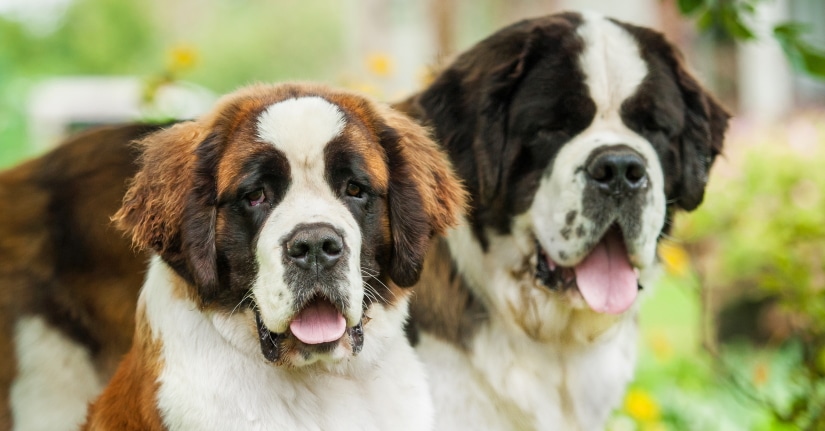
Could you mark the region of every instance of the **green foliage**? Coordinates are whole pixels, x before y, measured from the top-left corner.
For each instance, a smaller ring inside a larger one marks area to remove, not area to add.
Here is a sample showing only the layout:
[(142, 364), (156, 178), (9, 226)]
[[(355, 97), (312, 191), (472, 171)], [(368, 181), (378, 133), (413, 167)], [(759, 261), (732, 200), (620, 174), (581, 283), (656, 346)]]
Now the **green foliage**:
[(776, 26), (773, 31), (774, 36), (779, 42), (795, 69), (804, 71), (813, 76), (825, 77), (825, 51), (812, 46), (804, 41), (802, 37), (807, 31), (807, 26), (797, 23), (786, 23)]
[(0, 55), (13, 66), (17, 76), (35, 77), (57, 73), (66, 74), (146, 73), (158, 64), (147, 64), (146, 59), (151, 59), (151, 51), (157, 48), (159, 43), (155, 38), (147, 10), (139, 2), (115, 0), (76, 0), (54, 31), (42, 35), (18, 22), (0, 20), (0, 39), (6, 41)]
[(202, 12), (197, 26), (193, 26), (182, 40), (196, 48), (199, 54), (199, 62), (196, 68), (186, 75), (186, 79), (221, 93), (231, 91), (240, 86), (256, 82), (269, 82), (285, 80), (340, 79), (334, 74), (343, 72), (338, 65), (344, 61), (342, 32), (345, 2), (330, 0), (281, 0), (277, 1), (253, 0), (242, 2), (231, 0), (212, 1), (211, 7)]
[(707, 198), (701, 209), (690, 217), (690, 221), (680, 225), (679, 234), (689, 243), (704, 243), (705, 248), (714, 250), (713, 257), (718, 263), (703, 277), (715, 286), (745, 284), (753, 286), (755, 292), (764, 296), (778, 296), (786, 308), (793, 311), (803, 323), (806, 337), (822, 342), (825, 338), (825, 292), (825, 169), (825, 130), (819, 125), (817, 146), (800, 151), (774, 142), (765, 142), (751, 148), (747, 153), (739, 175), (727, 181), (712, 181)]
[[(615, 413), (607, 431), (654, 430), (683, 431), (738, 431), (745, 430), (762, 431), (821, 430), (825, 403), (825, 381), (807, 369), (806, 346), (796, 339), (772, 348), (758, 348), (746, 343), (727, 345), (713, 351), (699, 348), (685, 333), (683, 328), (675, 326), (664, 328), (661, 317), (650, 319), (651, 313), (665, 315), (699, 302), (699, 280), (695, 275), (683, 276), (668, 274), (658, 283), (652, 299), (644, 304), (640, 322), (643, 328), (643, 350), (635, 379), (620, 410)], [(683, 320), (682, 325), (686, 323), (696, 330), (699, 321)]]
[[(686, 16), (697, 17), (696, 25), (700, 31), (711, 34), (716, 37), (744, 41), (750, 41), (758, 38), (751, 24), (754, 20), (755, 6), (766, 0), (678, 0), (677, 4), (680, 12)], [(804, 36), (808, 33), (807, 27), (801, 23), (791, 21), (778, 24), (773, 29), (773, 36), (780, 44), (794, 69), (816, 78), (825, 80), (825, 50), (813, 46), (804, 40)]]
[[(142, 77), (146, 83), (146, 97), (150, 99), (160, 85), (183, 79), (221, 94), (254, 82), (271, 82), (289, 79), (334, 81), (341, 78), (339, 65), (343, 56), (342, 30), (346, 3), (335, 0), (204, 0), (197, 2), (146, 2), (138, 0), (74, 0), (55, 28), (41, 29), (0, 16), (0, 169), (32, 154), (27, 142), (25, 107), (28, 92), (39, 80), (59, 75), (126, 75)], [(170, 59), (182, 46), (192, 53), (193, 63), (184, 68), (177, 67)]]
[(763, 133), (761, 141), (749, 142), (740, 160), (729, 160), (729, 170), (723, 178), (713, 177), (703, 206), (693, 214), (679, 220), (675, 232), (689, 248), (703, 250), (705, 265), (700, 266), (703, 289), (743, 290), (747, 296), (777, 298), (783, 314), (793, 323), (777, 349), (758, 350), (751, 345), (724, 346), (713, 356), (714, 366), (735, 395), (755, 409), (770, 414), (747, 429), (788, 429), (825, 430), (825, 295), (825, 169), (825, 128), (821, 115), (794, 119), (781, 133), (775, 130)]

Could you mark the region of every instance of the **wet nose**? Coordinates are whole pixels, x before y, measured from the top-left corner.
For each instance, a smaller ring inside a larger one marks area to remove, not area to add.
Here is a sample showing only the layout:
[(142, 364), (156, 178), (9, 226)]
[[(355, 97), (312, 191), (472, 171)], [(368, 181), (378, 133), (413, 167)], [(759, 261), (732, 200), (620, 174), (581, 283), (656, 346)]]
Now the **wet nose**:
[(309, 270), (315, 268), (319, 270), (328, 269), (334, 266), (340, 259), (343, 249), (343, 238), (331, 226), (314, 224), (314, 225), (303, 226), (295, 230), (293, 234), (285, 244), (287, 255), (290, 261), (300, 268)]
[(640, 154), (628, 147), (621, 146), (608, 147), (602, 150), (598, 150), (591, 155), (586, 165), (585, 171), (590, 181), (596, 185), (602, 192), (612, 195), (634, 193), (643, 188), (647, 183), (646, 161)]

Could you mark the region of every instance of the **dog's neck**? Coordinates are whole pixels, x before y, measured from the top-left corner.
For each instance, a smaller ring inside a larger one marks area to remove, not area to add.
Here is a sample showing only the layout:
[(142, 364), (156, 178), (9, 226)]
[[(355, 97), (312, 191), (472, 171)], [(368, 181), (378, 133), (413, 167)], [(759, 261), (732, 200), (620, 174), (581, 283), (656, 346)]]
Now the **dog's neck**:
[[(635, 309), (620, 316), (599, 315), (563, 296), (565, 292), (554, 292), (534, 284), (529, 276), (530, 262), (522, 264), (518, 255), (530, 254), (533, 244), (518, 244), (516, 239), (490, 238), (512, 242), (493, 244), (485, 254), (465, 224), (455, 229), (432, 248), (412, 306), (413, 324), (418, 330), (417, 350), (427, 365), (435, 392), (460, 391), (450, 397), (463, 401), (465, 405), (451, 405), (449, 401), (439, 400), (436, 422), (449, 428), (456, 415), (451, 410), (472, 410), (461, 417), (478, 416), (478, 426), (487, 429), (592, 429), (603, 423), (631, 378), (635, 361), (636, 337)], [(613, 358), (615, 363), (601, 363), (605, 358)], [(594, 400), (589, 405), (580, 400)]]
[[(388, 427), (391, 415), (409, 415), (405, 402), (385, 402), (385, 398), (396, 396), (419, 400), (429, 400), (424, 382), (423, 370), (403, 336), (402, 327), (406, 316), (407, 300), (399, 300), (394, 310), (375, 306), (367, 310), (372, 320), (365, 327), (365, 345), (359, 355), (332, 365), (318, 362), (309, 367), (295, 368), (270, 364), (261, 353), (253, 318), (243, 314), (249, 311), (219, 312), (201, 309), (182, 292), (188, 288), (176, 273), (158, 258), (153, 258), (139, 302), (138, 327), (151, 334), (136, 334), (136, 339), (154, 339), (159, 352), (157, 364), (146, 364), (159, 367), (156, 406), (169, 429), (247, 429), (277, 425), (287, 429), (355, 429), (380, 429)], [(422, 419), (409, 418), (409, 429), (420, 429)], [(385, 404), (393, 407), (368, 411), (365, 407)], [(415, 406), (426, 411), (429, 406)]]

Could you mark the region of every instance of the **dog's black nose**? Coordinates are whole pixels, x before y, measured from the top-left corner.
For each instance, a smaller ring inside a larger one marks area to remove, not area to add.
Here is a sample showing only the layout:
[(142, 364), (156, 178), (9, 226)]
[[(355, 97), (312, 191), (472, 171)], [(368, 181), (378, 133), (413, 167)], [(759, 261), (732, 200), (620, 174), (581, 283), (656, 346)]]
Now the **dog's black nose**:
[(316, 270), (329, 269), (337, 263), (343, 253), (343, 238), (331, 226), (323, 224), (304, 225), (296, 229), (285, 245), (288, 258), (300, 268), (309, 270), (315, 268)]
[(628, 147), (620, 145), (597, 150), (590, 156), (585, 168), (588, 177), (603, 193), (614, 195), (632, 193), (637, 191), (644, 187), (647, 183), (646, 163), (640, 154)]

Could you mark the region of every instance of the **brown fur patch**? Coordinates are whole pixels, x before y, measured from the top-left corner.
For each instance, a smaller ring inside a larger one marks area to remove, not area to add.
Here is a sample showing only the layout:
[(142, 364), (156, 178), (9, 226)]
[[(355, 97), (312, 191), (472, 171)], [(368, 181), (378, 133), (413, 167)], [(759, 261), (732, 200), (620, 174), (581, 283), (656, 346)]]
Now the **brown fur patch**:
[(90, 406), (86, 423), (81, 430), (123, 430), (127, 431), (152, 430), (165, 430), (156, 402), (159, 385), (157, 381), (163, 366), (161, 355), (162, 347), (161, 340), (153, 338), (151, 329), (145, 315), (145, 311), (140, 309), (137, 316), (137, 326), (132, 348), (124, 358), (109, 384), (99, 398)]
[(415, 317), (412, 338), (417, 338), (417, 330), (421, 330), (466, 349), (476, 331), (489, 317), (486, 309), (479, 299), (475, 297), (451, 259), (449, 247), (443, 238), (436, 238), (430, 249), (420, 281), (414, 286), (414, 301), (412, 301), (410, 314)]
[(127, 144), (158, 127), (140, 124), (98, 128), (78, 134), (48, 153), (0, 173), (0, 199), (4, 202), (0, 218), (0, 351), (7, 352), (0, 359), (0, 429), (10, 429), (9, 389), (16, 373), (13, 339), (17, 318), (27, 315), (39, 315), (70, 339), (88, 349), (97, 369), (100, 380), (107, 381), (131, 343), (137, 294), (142, 282), (147, 256), (134, 252), (129, 243), (110, 223), (109, 218), (118, 208), (126, 188), (126, 178), (136, 171), (136, 150)]

